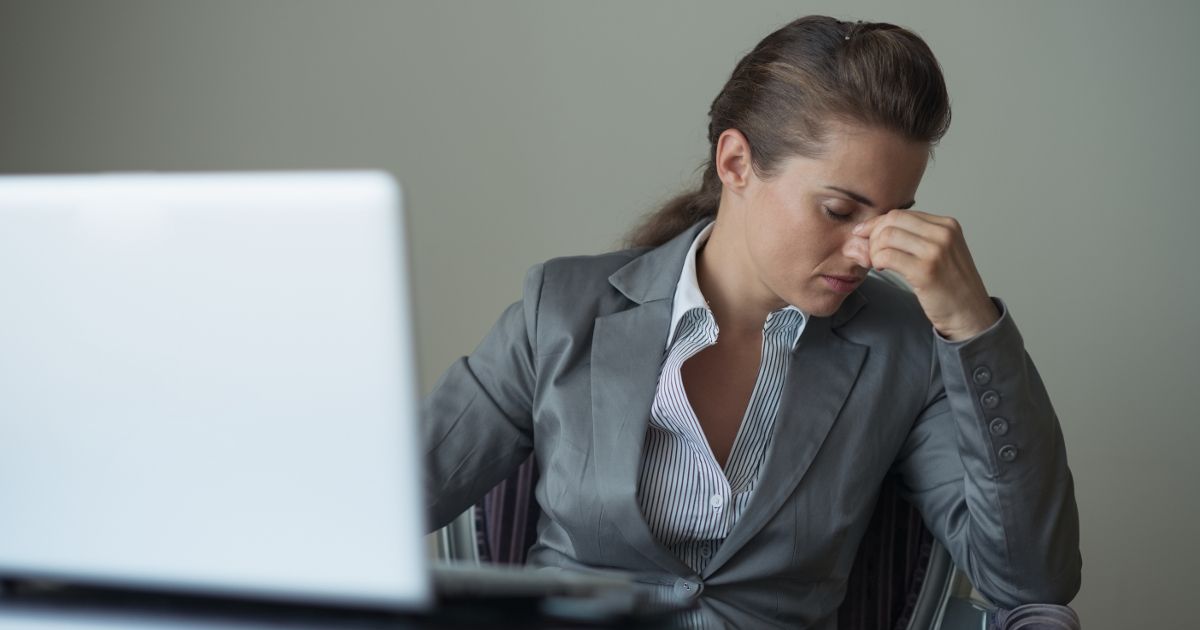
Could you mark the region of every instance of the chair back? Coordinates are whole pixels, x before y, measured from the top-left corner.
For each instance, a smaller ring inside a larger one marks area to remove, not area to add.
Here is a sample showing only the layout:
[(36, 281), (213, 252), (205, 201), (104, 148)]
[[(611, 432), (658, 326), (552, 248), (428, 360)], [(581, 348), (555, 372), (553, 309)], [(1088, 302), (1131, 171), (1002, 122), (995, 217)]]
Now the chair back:
[(937, 543), (924, 524), (918, 511), (900, 495), (898, 479), (889, 474), (884, 480), (868, 527), (861, 541), (848, 579), (846, 595), (839, 609), (838, 622), (839, 630), (906, 630), (915, 626), (911, 623), (923, 607), (922, 591), (926, 584)]
[(528, 552), (537, 539), (537, 524), (542, 512), (533, 494), (539, 477), (539, 471), (535, 458), (532, 454), (512, 475), (492, 489), (475, 507), (475, 525), (480, 562), (507, 565), (524, 565)]

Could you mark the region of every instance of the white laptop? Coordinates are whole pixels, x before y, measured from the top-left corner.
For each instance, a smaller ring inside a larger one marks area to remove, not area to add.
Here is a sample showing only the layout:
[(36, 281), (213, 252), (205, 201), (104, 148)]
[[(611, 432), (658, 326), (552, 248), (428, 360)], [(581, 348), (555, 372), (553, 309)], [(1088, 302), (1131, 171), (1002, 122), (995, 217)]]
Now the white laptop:
[(431, 602), (416, 424), (418, 396), (401, 196), (396, 181), (382, 172), (304, 172), (244, 174), (123, 174), (0, 177), (0, 577), (371, 608), (418, 611)]

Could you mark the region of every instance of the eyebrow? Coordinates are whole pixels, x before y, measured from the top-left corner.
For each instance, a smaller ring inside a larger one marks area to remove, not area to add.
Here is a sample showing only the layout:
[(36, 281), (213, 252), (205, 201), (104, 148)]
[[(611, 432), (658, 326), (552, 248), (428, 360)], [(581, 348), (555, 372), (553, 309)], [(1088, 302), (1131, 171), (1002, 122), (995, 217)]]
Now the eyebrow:
[[(832, 190), (843, 194), (849, 197), (856, 202), (872, 208), (877, 207), (874, 203), (863, 195), (837, 187), (831, 186), (826, 186), (826, 189)], [(915, 205), (915, 200), (910, 200), (910, 201), (900, 206), (896, 209), (908, 209)]]

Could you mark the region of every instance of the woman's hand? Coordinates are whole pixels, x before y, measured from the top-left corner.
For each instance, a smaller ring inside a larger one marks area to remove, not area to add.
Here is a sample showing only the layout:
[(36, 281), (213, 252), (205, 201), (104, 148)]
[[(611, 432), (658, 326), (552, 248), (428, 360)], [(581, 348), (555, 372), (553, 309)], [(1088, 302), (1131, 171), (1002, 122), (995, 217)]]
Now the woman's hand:
[(854, 226), (853, 232), (857, 238), (846, 249), (846, 254), (865, 268), (887, 269), (900, 273), (912, 286), (925, 313), (939, 334), (950, 340), (964, 340), (979, 334), (998, 321), (1000, 314), (987, 292), (968, 249), (959, 224), (955, 219), (911, 210), (893, 210)]

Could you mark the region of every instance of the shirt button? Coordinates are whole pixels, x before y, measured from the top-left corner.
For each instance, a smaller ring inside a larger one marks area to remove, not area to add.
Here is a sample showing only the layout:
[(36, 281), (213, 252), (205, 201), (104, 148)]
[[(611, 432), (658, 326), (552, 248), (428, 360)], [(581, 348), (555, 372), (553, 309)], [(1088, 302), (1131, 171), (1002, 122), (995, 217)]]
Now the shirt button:
[(976, 384), (981, 386), (989, 383), (992, 377), (990, 370), (986, 367), (979, 367), (974, 371), (973, 376), (974, 381)]
[(702, 543), (700, 549), (700, 554), (702, 558), (706, 559), (710, 558), (712, 554), (711, 545), (708, 543)]
[(703, 589), (703, 584), (696, 582), (692, 582), (681, 578), (676, 581), (673, 589), (676, 596), (682, 598), (689, 599), (697, 597)]
[(1002, 436), (1006, 434), (1008, 430), (1008, 424), (1003, 418), (996, 418), (991, 421), (989, 427), (990, 433), (994, 436)]
[(998, 454), (1001, 459), (1006, 462), (1011, 462), (1016, 459), (1018, 452), (1017, 448), (1012, 445), (1005, 445), (999, 450)]
[(980, 399), (982, 405), (988, 409), (994, 409), (1000, 405), (1000, 395), (994, 391), (989, 390), (983, 394)]
[(724, 501), (723, 497), (719, 494), (715, 494), (711, 496), (710, 501), (711, 507), (719, 509), (724, 505)]

